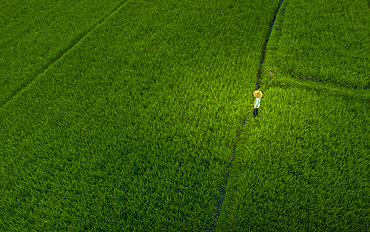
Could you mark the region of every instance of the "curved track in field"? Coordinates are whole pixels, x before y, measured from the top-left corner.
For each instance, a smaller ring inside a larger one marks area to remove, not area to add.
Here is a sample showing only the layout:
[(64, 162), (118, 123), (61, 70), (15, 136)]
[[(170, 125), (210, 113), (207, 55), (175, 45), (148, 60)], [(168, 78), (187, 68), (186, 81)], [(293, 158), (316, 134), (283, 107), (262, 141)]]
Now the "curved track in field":
[[(239, 131), (235, 144), (233, 146), (233, 153), (231, 161), (228, 165), (227, 170), (228, 168), (228, 170), (225, 176), (224, 181), (219, 194), (220, 196), (217, 202), (217, 211), (216, 209), (214, 220), (210, 227), (209, 231), (213, 231), (216, 227), (217, 220), (220, 215), (220, 210), (222, 206), (224, 199), (224, 195), (225, 197), (227, 183), (229, 175), (230, 168), (234, 159), (236, 146), (238, 145), (238, 139), (241, 133), (241, 131)], [(271, 23), (270, 27), (269, 32), (264, 45), (263, 46), (262, 54), (260, 62), (260, 66), (258, 70), (257, 77), (256, 89), (254, 90), (258, 90), (260, 87), (261, 70), (263, 62), (264, 62), (266, 47), (270, 37), (271, 33), (276, 17), (277, 14), (282, 5), (284, 0), (281, 0), (280, 4), (278, 8), (275, 12), (274, 17)], [(245, 125), (245, 120), (243, 120), (243, 125)]]
[[(220, 212), (226, 191), (226, 188), (229, 175), (230, 168), (232, 164), (235, 154), (235, 148), (237, 147), (239, 138), (241, 133), (239, 130), (236, 140), (235, 144), (233, 146), (233, 155), (230, 163), (227, 168), (228, 170), (225, 176), (223, 184), (219, 194), (220, 196), (217, 202), (217, 211), (216, 209), (214, 220), (210, 227), (209, 231), (213, 231), (216, 227), (217, 220), (220, 215)], [(260, 66), (258, 70), (256, 86), (255, 90), (258, 90), (260, 88), (261, 82), (262, 65), (264, 61), (265, 57), (266, 47), (270, 37), (276, 18), (276, 16), (282, 5), (284, 0), (282, 0), (278, 8), (275, 12), (274, 17), (271, 23), (268, 35), (263, 48), (260, 62)], [(279, 65), (277, 67), (283, 71), (291, 77), (301, 79), (306, 79), (311, 81), (320, 82), (332, 83), (338, 85), (336, 86), (341, 86), (345, 87), (349, 89), (354, 89), (356, 95), (357, 94), (356, 90), (360, 88), (359, 86), (351, 86), (347, 84), (341, 84), (331, 81), (324, 81), (321, 79), (319, 80), (305, 77), (301, 77), (301, 75), (295, 75), (291, 72), (285, 70)], [(369, 85), (366, 86), (361, 89), (370, 89)], [(284, 13), (286, 9), (282, 9), (281, 12)], [(245, 124), (245, 118), (243, 121), (243, 127)], [(284, 2), (285, 6), (288, 2)], [(252, 111), (247, 113), (252, 114)], [(369, 7), (370, 5), (370, 0), (369, 1)]]

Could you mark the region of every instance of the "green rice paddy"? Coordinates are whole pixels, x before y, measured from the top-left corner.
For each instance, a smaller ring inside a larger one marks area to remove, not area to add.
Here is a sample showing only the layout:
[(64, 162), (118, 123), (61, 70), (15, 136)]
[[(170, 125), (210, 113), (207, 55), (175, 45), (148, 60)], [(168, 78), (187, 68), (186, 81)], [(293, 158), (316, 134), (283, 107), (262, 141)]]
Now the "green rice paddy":
[[(0, 182), (0, 231), (332, 231), (369, 231), (370, 220), (370, 126), (369, 62), (370, 4), (363, 0), (346, 1), (257, 0), (247, 1), (186, 0), (112, 1), (70, 1), (21, 0), (0, 2)], [(257, 118), (253, 117), (253, 93), (258, 82), (263, 95)], [(226, 190), (225, 197), (220, 191), (224, 186)], [(227, 187), (223, 183), (228, 172)], [(222, 205), (217, 203), (224, 197)]]

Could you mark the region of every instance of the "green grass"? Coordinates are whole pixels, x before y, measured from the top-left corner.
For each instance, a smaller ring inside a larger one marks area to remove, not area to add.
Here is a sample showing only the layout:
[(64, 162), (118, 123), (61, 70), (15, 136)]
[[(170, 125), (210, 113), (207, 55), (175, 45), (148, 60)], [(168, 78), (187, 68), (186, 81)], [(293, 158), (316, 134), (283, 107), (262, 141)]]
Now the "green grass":
[[(270, 100), (264, 106), (259, 123), (259, 127), (251, 131), (243, 131), (236, 154), (237, 158), (234, 162), (230, 181), (226, 192), (231, 195), (225, 201), (226, 216), (221, 215), (218, 231), (366, 231), (369, 224), (369, 218), (370, 210), (368, 193), (370, 188), (369, 175), (370, 160), (369, 153), (369, 103), (343, 99), (328, 93), (320, 93), (303, 89), (274, 87), (270, 88), (265, 98)], [(317, 106), (312, 110), (312, 104)]]
[(117, 0), (106, 2), (96, 0), (90, 1), (80, 1), (60, 0), (56, 1), (38, 0), (19, 0), (15, 1), (4, 1), (0, 2), (0, 10), (1, 8), (0, 20), (0, 106), (2, 106), (16, 95), (30, 83), (40, 74), (72, 47), (107, 16), (125, 1)]
[(272, 33), (276, 34), (275, 39), (270, 40), (268, 48), (274, 51), (270, 53), (266, 60), (266, 64), (274, 63), (280, 65), (283, 70), (311, 78), (349, 86), (355, 86), (369, 89), (370, 78), (368, 72), (370, 68), (370, 57), (369, 48), (370, 40), (369, 36), (370, 32), (369, 23), (370, 23), (369, 8), (366, 1), (343, 1), (339, 0), (334, 2), (320, 1), (304, 1), (294, 0), (287, 3), (285, 13), (279, 12), (279, 18), (275, 24), (275, 29)]
[(5, 201), (1, 201), (2, 216), (7, 219), (1, 224), (2, 228), (20, 227), (41, 230), (81, 230), (85, 228), (92, 228), (110, 231), (117, 229), (181, 231), (207, 230), (212, 222), (220, 187), (231, 155), (233, 142), (248, 105), (245, 99), (250, 97), (255, 81), (255, 72), (272, 17), (260, 17), (261, 11), (273, 13), (279, 2), (272, 2), (265, 7), (259, 2), (238, 5), (228, 2), (219, 3), (206, 1), (178, 3), (174, 2), (129, 2), (113, 14), (46, 71), (15, 98), (1, 109), (2, 129), (7, 133), (1, 134), (2, 148), (1, 161), (5, 167), (1, 184)]
[[(321, 16), (328, 12), (324, 9), (314, 11), (318, 18), (309, 23), (305, 21), (315, 7), (324, 3), (319, 1), (302, 6), (301, 2), (290, 1), (282, 5), (282, 10), (278, 14), (267, 47), (266, 59), (263, 66), (262, 82), (267, 82), (269, 87), (264, 95), (265, 103), (261, 106), (263, 110), (256, 129), (246, 129), (242, 132), (241, 137), (227, 190), (227, 195), (216, 231), (368, 231), (370, 214), (369, 199), (366, 193), (370, 190), (369, 180), (370, 152), (369, 108), (370, 100), (368, 89), (355, 89), (347, 88), (356, 82), (358, 86), (369, 78), (367, 72), (361, 73), (363, 79), (343, 78), (345, 72), (339, 72), (331, 82), (315, 82), (324, 77), (317, 72), (311, 73), (306, 70), (315, 70), (313, 65), (322, 64), (318, 59), (324, 59), (326, 63), (334, 63), (339, 67), (337, 60), (353, 60), (353, 53), (348, 53), (329, 59), (311, 46), (319, 41), (331, 41), (332, 35), (339, 32), (333, 25), (340, 24), (344, 31), (360, 27), (365, 20), (369, 21), (369, 9), (347, 24), (343, 23), (349, 15), (353, 15), (362, 2), (355, 0), (346, 12), (337, 13), (345, 16), (341, 22), (337, 18), (322, 20)], [(357, 36), (335, 37), (336, 46), (344, 46), (366, 37)], [(366, 66), (362, 61), (369, 55), (365, 53), (356, 64)], [(345, 67), (355, 72), (361, 70), (356, 66), (351, 66)], [(314, 52), (315, 56), (302, 55), (305, 51)], [(310, 80), (302, 78), (298, 79), (298, 75), (303, 76), (311, 76)], [(334, 53), (342, 49), (330, 46)], [(308, 37), (303, 35), (309, 28), (311, 32)], [(359, 47), (366, 47), (367, 43), (358, 43)], [(305, 62), (311, 57), (312, 62), (317, 61), (312, 64)], [(328, 34), (320, 34), (324, 27)], [(300, 40), (292, 40), (291, 36), (296, 36)], [(338, 0), (338, 5), (345, 3)], [(253, 120), (246, 123), (252, 125)], [(296, 55), (293, 51), (302, 53)]]
[[(302, 75), (308, 75), (300, 56), (280, 63), (268, 56), (286, 57), (292, 51), (286, 48), (294, 42), (285, 38), (285, 33), (298, 33), (291, 25), (301, 3), (294, 0), (285, 5), (284, 19), (283, 34), (273, 31), (270, 43), (267, 52), (262, 74), (263, 94), (258, 118), (253, 117), (250, 99), (254, 89), (262, 51), (274, 13), (281, 1), (249, 2), (189, 0), (185, 2), (152, 0), (117, 2), (101, 10), (89, 1), (79, 7), (66, 0), (64, 7), (71, 12), (89, 6), (85, 12), (94, 12), (95, 16), (82, 16), (86, 21), (71, 21), (76, 31), (64, 40), (57, 39), (58, 29), (67, 31), (68, 24), (55, 25), (58, 20), (51, 21), (50, 32), (45, 25), (39, 39), (54, 48), (56, 53), (33, 64), (28, 61), (40, 45), (26, 46), (23, 38), (14, 36), (14, 43), (20, 46), (6, 57), (17, 64), (20, 69), (8, 68), (6, 79), (1, 79), (13, 93), (6, 92), (0, 112), (0, 178), (0, 230), (5, 231), (182, 231), (208, 231), (214, 217), (219, 191), (232, 155), (232, 149), (238, 130), (242, 130), (216, 231), (365, 231), (369, 223), (369, 174), (369, 99), (367, 90), (362, 90), (354, 96), (353, 90), (346, 87), (293, 78), (284, 71), (293, 67)], [(61, 11), (62, 5), (50, 4), (50, 13), (40, 13), (40, 18)], [(24, 28), (13, 27), (14, 35), (21, 34)], [(298, 52), (307, 41), (301, 40), (303, 44), (294, 44)], [(68, 23), (68, 17), (60, 13), (61, 20)], [(275, 77), (269, 80), (268, 71), (275, 72)], [(19, 73), (29, 73), (20, 82)], [(24, 58), (17, 61), (18, 54), (23, 54)], [(18, 23), (27, 22), (25, 15)], [(45, 57), (47, 49), (39, 53)], [(343, 80), (353, 84), (346, 76)], [(19, 9), (19, 4), (10, 8)]]

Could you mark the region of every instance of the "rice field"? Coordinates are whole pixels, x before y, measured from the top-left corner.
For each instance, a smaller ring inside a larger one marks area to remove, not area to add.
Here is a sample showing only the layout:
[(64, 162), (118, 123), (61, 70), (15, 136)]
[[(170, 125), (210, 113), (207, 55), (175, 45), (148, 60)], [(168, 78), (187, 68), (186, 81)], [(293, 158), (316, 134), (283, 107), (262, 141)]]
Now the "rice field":
[[(69, 1), (20, 0), (0, 3), (0, 182), (0, 231), (368, 231), (370, 223), (369, 190), (370, 139), (369, 122), (369, 61), (370, 5), (365, 1), (281, 1), (273, 0), (244, 2), (231, 0), (137, 1)], [(253, 92), (257, 89), (263, 92), (257, 118), (253, 116)]]

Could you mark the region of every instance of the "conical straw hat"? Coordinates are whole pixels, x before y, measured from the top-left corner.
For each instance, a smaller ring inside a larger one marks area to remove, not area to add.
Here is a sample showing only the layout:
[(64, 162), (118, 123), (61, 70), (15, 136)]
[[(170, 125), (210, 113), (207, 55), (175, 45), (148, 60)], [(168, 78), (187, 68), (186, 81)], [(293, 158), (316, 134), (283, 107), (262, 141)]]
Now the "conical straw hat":
[(260, 91), (254, 91), (253, 95), (257, 98), (261, 98), (262, 96), (262, 92)]

